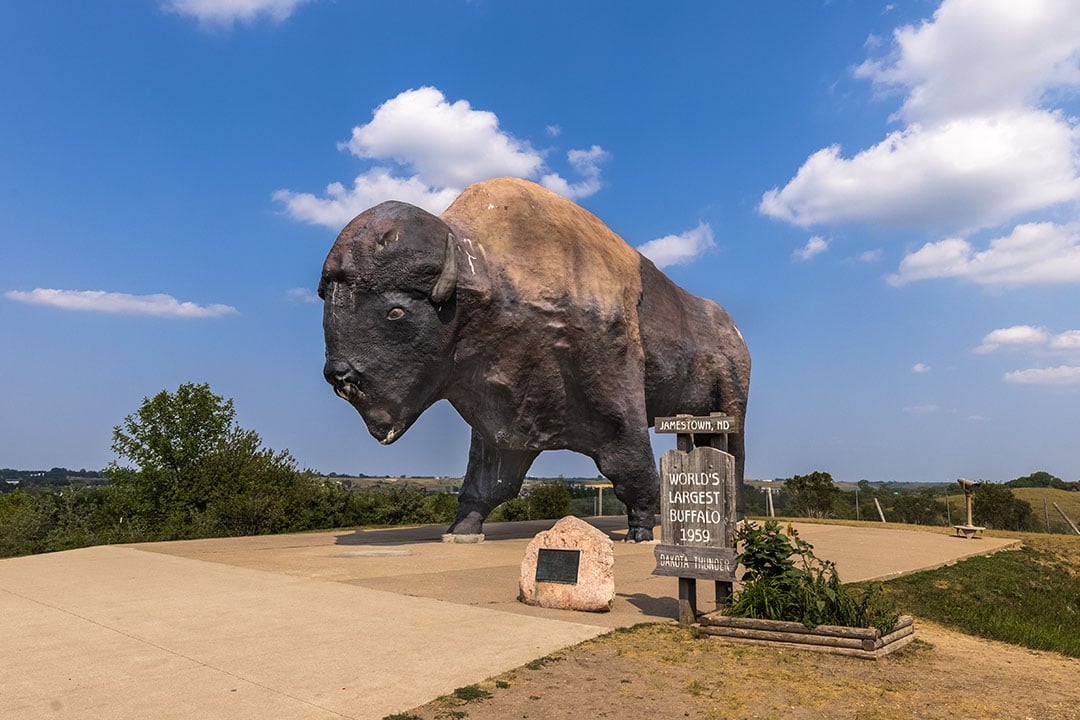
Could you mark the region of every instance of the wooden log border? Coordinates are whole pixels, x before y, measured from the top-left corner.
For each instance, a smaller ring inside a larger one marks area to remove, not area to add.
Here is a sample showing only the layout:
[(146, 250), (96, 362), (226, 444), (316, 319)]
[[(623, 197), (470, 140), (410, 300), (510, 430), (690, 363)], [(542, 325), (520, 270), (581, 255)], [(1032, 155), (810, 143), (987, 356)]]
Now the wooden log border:
[(729, 617), (716, 613), (701, 615), (699, 628), (702, 633), (735, 642), (813, 651), (876, 660), (905, 646), (914, 640), (914, 625), (912, 616), (902, 616), (890, 632), (883, 635), (875, 628), (858, 628), (835, 626), (818, 626), (810, 629), (801, 623)]

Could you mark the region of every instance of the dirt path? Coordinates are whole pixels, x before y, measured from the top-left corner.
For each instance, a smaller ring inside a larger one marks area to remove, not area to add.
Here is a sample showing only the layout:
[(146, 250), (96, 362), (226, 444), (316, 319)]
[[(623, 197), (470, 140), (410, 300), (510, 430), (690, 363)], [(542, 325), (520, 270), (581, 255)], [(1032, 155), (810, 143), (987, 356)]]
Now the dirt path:
[[(715, 638), (696, 639), (691, 631), (672, 625), (652, 625), (611, 633), (480, 684), (478, 689), (491, 694), (485, 699), (444, 698), (401, 714), (398, 718), (494, 720), (616, 717), (620, 720), (660, 720), (668, 718), (790, 718), (794, 719), (839, 718), (893, 719), (908, 718), (1010, 718), (1040, 720), (1080, 720), (1080, 659), (977, 639), (917, 619), (917, 641), (896, 654), (876, 662), (811, 653), (730, 644)], [(460, 693), (467, 697), (481, 695), (474, 690)]]

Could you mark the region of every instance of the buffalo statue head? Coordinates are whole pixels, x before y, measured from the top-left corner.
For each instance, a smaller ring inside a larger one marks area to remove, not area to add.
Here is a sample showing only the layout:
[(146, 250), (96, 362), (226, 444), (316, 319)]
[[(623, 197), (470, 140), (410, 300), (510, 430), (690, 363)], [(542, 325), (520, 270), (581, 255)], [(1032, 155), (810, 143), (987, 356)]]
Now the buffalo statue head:
[(349, 402), (362, 416), (371, 434), (382, 444), (389, 444), (402, 435), (423, 412), (439, 398), (449, 379), (455, 333), (457, 272), (457, 241), (453, 230), (439, 218), (419, 208), (400, 202), (385, 202), (360, 214), (341, 231), (325, 262), (318, 292), (324, 303), (323, 325), (326, 349), (325, 377), (337, 395)]

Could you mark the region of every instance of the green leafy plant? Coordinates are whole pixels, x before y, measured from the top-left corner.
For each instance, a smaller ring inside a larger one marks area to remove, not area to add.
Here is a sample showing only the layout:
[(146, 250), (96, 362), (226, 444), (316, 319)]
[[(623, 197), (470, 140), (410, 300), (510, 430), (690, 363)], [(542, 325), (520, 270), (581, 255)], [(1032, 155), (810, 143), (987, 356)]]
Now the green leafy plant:
[(492, 694), (475, 684), (458, 688), (453, 693), (454, 697), (465, 702), (476, 702), (491, 698)]
[(811, 544), (800, 538), (797, 531), (789, 524), (785, 530), (773, 519), (760, 526), (749, 521), (741, 527), (736, 537), (742, 548), (737, 560), (745, 569), (742, 588), (726, 611), (730, 616), (801, 622), (809, 628), (822, 624), (861, 627), (876, 627), (884, 634), (896, 624), (899, 614), (885, 596), (881, 584), (866, 585), (861, 592), (842, 585), (833, 562), (815, 557)]

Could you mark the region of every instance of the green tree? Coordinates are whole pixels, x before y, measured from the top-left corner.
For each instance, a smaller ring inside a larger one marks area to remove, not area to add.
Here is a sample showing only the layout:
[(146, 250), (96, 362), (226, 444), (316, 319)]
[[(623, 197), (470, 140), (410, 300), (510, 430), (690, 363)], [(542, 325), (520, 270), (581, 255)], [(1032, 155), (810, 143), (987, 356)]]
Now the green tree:
[(5, 557), (45, 552), (47, 535), (53, 526), (53, 508), (47, 498), (18, 489), (0, 496), (0, 557)]
[(201, 479), (195, 469), (209, 454), (224, 443), (230, 433), (236, 430), (233, 421), (235, 413), (232, 401), (212, 393), (208, 384), (181, 384), (173, 394), (163, 390), (151, 398), (146, 398), (137, 412), (127, 416), (119, 426), (114, 427), (112, 449), (118, 456), (131, 462), (134, 467), (112, 463), (107, 470), (114, 492), (113, 505), (121, 513), (157, 524), (184, 523), (191, 518), (180, 517), (196, 508), (182, 506), (193, 496), (207, 497), (210, 493), (198, 484)]
[(1020, 477), (1005, 483), (1009, 487), (1017, 488), (1036, 487), (1041, 487), (1065, 490), (1074, 490), (1080, 487), (1080, 483), (1067, 483), (1061, 479), (1045, 471), (1038, 471), (1026, 476)]
[(945, 525), (946, 512), (945, 503), (932, 496), (932, 491), (924, 491), (919, 493), (904, 493), (896, 497), (892, 505), (890, 512), (891, 519), (897, 522), (926, 525)]
[(973, 518), (976, 523), (993, 529), (1022, 531), (1034, 529), (1034, 514), (1030, 504), (1026, 501), (1015, 497), (1011, 489), (1002, 484), (984, 483), (975, 492), (973, 508)]
[(813, 518), (829, 518), (835, 513), (835, 505), (840, 496), (840, 492), (829, 472), (815, 471), (807, 475), (796, 475), (785, 482), (785, 488), (789, 495), (788, 507), (797, 515)]
[(300, 473), (288, 451), (278, 453), (263, 447), (258, 433), (238, 427), (232, 401), (213, 393), (207, 384), (181, 384), (174, 394), (164, 391), (144, 400), (140, 409), (114, 428), (112, 446), (117, 455), (131, 462), (134, 467), (111, 464), (108, 470), (111, 486), (108, 506), (116, 519), (114, 526), (123, 539), (174, 539), (212, 535), (257, 534), (324, 526), (328, 518), (315, 516), (316, 497), (322, 490), (310, 474)]

